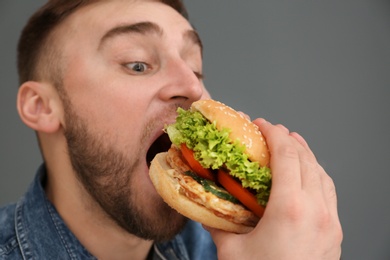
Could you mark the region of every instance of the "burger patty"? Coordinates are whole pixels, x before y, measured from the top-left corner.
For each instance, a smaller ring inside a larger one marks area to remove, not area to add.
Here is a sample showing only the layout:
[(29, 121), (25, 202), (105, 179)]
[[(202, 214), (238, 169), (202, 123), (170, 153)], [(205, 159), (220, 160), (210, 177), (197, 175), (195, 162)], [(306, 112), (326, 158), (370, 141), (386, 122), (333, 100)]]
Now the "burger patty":
[(238, 224), (254, 227), (260, 219), (253, 213), (240, 204), (236, 204), (218, 197), (210, 192), (206, 191), (203, 186), (191, 177), (183, 173), (192, 170), (186, 163), (179, 149), (172, 145), (167, 154), (167, 163), (175, 170), (170, 172), (173, 178), (177, 179), (180, 185), (179, 192), (199, 204), (209, 209), (217, 216)]

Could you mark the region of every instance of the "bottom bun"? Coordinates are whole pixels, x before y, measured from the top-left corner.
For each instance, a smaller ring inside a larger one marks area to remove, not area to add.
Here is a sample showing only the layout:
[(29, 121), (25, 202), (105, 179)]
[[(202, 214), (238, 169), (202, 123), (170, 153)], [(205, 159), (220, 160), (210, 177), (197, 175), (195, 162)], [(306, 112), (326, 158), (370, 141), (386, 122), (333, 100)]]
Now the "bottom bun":
[(159, 194), (167, 204), (181, 214), (193, 220), (210, 227), (236, 233), (247, 233), (254, 229), (252, 227), (234, 223), (216, 215), (212, 211), (188, 198), (188, 197), (180, 193), (180, 189), (181, 187), (177, 179), (177, 170), (171, 168), (166, 160), (166, 153), (160, 153), (156, 155), (151, 164), (149, 172), (151, 180), (154, 186)]

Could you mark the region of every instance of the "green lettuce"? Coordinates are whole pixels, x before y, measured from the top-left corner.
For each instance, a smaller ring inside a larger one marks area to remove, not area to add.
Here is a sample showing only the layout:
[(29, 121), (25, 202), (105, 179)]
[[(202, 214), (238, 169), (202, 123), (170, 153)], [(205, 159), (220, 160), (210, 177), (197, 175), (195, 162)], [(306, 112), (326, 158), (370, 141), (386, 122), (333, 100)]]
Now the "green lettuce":
[(243, 186), (255, 192), (259, 204), (266, 206), (269, 197), (271, 185), (271, 170), (267, 167), (260, 167), (257, 162), (251, 162), (246, 154), (243, 153), (246, 147), (237, 140), (232, 143), (229, 139), (229, 129), (217, 130), (215, 122), (209, 122), (201, 113), (177, 108), (178, 116), (175, 123), (170, 125), (166, 126), (166, 131), (173, 143), (179, 147), (184, 142), (188, 148), (193, 149), (195, 158), (199, 161), (202, 166), (206, 168), (217, 169), (223, 167), (228, 169), (231, 175), (237, 178), (241, 181)]

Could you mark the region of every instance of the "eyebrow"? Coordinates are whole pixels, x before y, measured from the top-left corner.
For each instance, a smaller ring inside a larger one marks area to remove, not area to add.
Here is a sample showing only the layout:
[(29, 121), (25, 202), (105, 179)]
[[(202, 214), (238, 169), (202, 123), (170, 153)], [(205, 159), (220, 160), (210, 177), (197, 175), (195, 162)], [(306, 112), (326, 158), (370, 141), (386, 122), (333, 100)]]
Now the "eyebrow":
[(201, 53), (203, 53), (203, 45), (200, 37), (196, 30), (189, 30), (185, 32), (184, 37), (187, 38), (194, 43), (200, 47)]
[[(106, 42), (110, 39), (114, 38), (121, 35), (130, 34), (140, 34), (144, 35), (151, 34), (155, 34), (161, 37), (164, 33), (161, 27), (155, 23), (151, 22), (139, 22), (137, 23), (120, 25), (111, 29), (105, 33), (101, 39), (99, 45), (99, 49)], [(199, 46), (202, 53), (203, 46), (200, 38), (198, 34), (195, 30), (188, 30), (183, 34), (184, 38)]]

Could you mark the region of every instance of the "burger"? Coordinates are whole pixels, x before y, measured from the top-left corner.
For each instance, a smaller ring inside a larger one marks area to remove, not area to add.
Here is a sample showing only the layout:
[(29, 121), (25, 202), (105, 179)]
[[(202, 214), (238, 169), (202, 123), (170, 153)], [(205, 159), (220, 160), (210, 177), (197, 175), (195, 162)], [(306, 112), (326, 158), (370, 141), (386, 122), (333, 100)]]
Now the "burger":
[(223, 103), (211, 99), (194, 102), (188, 110), (178, 108), (176, 122), (165, 126), (165, 131), (172, 143), (169, 151), (158, 153), (152, 160), (149, 173), (153, 184), (164, 201), (179, 213), (191, 219), (207, 226), (237, 233), (248, 233), (254, 228), (263, 215), (270, 194), (271, 184), (271, 171), (269, 167), (270, 156), (266, 141), (256, 125), (241, 114)]

